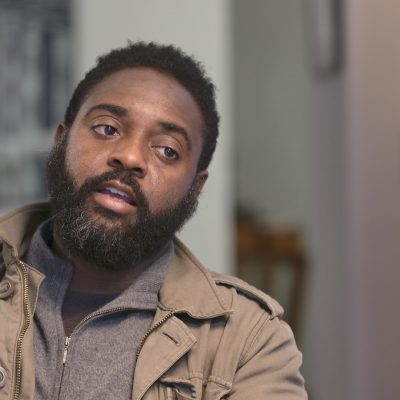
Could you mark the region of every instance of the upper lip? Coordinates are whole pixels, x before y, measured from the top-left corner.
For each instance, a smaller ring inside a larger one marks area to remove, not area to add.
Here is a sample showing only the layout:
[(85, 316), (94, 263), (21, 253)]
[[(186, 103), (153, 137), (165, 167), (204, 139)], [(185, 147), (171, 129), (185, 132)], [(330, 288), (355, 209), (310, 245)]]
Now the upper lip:
[(130, 187), (121, 183), (117, 181), (113, 180), (113, 181), (104, 182), (97, 187), (97, 191), (104, 190), (108, 188), (112, 188), (117, 189), (117, 190), (122, 192), (127, 195), (130, 201), (129, 201), (132, 205), (136, 205), (135, 195)]

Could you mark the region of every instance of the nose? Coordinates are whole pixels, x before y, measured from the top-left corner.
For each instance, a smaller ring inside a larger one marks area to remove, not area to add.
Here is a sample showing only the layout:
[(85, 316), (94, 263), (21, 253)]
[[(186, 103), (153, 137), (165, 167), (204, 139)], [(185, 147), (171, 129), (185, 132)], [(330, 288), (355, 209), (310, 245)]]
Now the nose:
[(112, 150), (109, 155), (108, 163), (111, 167), (121, 169), (129, 170), (138, 178), (143, 178), (147, 173), (148, 168), (147, 163), (147, 158), (146, 149), (144, 145), (138, 140), (124, 140), (116, 144)]

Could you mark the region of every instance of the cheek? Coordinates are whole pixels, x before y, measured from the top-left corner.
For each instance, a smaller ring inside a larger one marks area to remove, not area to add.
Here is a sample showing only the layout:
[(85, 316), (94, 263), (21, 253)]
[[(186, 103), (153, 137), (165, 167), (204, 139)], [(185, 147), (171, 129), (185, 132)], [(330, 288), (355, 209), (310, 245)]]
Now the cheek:
[(190, 189), (194, 180), (195, 174), (187, 172), (186, 173), (178, 176), (173, 175), (173, 174), (165, 176), (164, 174), (155, 176), (153, 174), (150, 185), (146, 188), (147, 185), (143, 182), (142, 187), (150, 206), (150, 211), (155, 212), (176, 205), (179, 201), (183, 199)]
[(89, 177), (97, 174), (98, 167), (101, 161), (101, 157), (98, 152), (94, 151), (88, 147), (81, 143), (77, 143), (72, 140), (67, 149), (66, 160), (66, 166), (72, 177), (77, 185), (80, 186)]

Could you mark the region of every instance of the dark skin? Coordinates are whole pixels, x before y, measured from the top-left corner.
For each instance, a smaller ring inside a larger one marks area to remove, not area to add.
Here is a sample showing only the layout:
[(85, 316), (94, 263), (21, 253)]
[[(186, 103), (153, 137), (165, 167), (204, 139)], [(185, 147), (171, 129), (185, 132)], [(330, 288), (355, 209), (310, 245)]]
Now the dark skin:
[[(203, 121), (200, 109), (190, 93), (173, 78), (150, 68), (131, 68), (114, 73), (96, 85), (82, 105), (74, 122), (70, 128), (60, 123), (56, 133), (56, 143), (68, 132), (69, 136), (66, 160), (66, 165), (77, 187), (81, 186), (87, 178), (121, 167), (132, 171), (149, 203), (150, 212), (155, 212), (177, 203), (189, 190), (194, 179), (198, 177), (201, 183), (198, 187), (198, 195), (208, 176), (208, 171), (198, 171), (197, 167), (203, 144), (203, 137), (202, 133)], [(108, 271), (88, 261), (72, 257), (55, 234), (53, 245), (54, 251), (62, 257), (71, 261), (75, 268), (69, 289), (75, 291), (94, 293), (114, 293), (121, 292), (129, 286), (142, 272), (165, 252), (166, 248), (137, 265), (117, 271)], [(128, 187), (115, 180), (105, 184), (105, 191), (95, 192), (88, 198), (86, 205), (93, 218), (101, 220), (105, 228), (117, 225), (123, 220), (135, 223), (137, 211), (132, 193)], [(109, 218), (96, 212), (95, 208), (100, 206), (118, 215), (118, 218)], [(116, 190), (123, 194), (122, 198), (109, 195), (108, 190)]]

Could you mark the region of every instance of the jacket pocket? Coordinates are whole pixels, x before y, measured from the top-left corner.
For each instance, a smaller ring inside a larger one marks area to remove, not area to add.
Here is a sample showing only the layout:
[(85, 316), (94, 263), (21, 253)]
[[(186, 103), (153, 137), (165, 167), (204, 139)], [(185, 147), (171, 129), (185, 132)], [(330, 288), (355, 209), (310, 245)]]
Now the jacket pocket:
[(166, 387), (166, 400), (194, 400), (196, 399), (192, 397), (180, 392), (179, 389), (171, 387)]
[(165, 397), (164, 395), (165, 400), (228, 400), (229, 398), (228, 393), (229, 395), (229, 390), (213, 384), (209, 384), (202, 393), (199, 394), (201, 397), (196, 396), (194, 397), (188, 394), (182, 393), (179, 388), (171, 387), (165, 387), (164, 389)]
[(230, 387), (211, 381), (205, 387), (203, 395), (202, 400), (225, 400), (229, 399), (229, 394), (231, 390)]
[(177, 379), (179, 378), (171, 379), (162, 379), (159, 385), (160, 394), (159, 395), (160, 400), (228, 400), (232, 385), (228, 382), (225, 382), (215, 377), (211, 379), (205, 384), (200, 380), (196, 379), (195, 381), (187, 379)]

